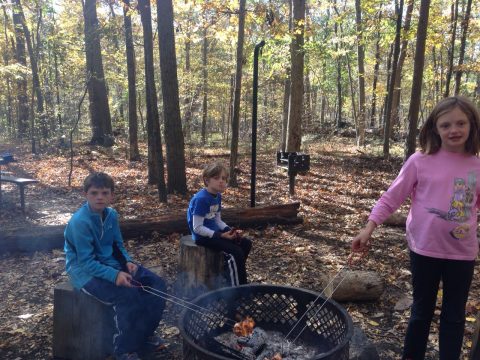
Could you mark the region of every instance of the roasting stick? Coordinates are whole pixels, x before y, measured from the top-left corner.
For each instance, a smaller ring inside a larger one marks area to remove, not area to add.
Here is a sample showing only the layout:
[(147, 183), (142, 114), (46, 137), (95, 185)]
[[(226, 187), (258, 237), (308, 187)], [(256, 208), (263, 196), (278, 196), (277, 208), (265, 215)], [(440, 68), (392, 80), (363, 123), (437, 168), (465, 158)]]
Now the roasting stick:
[[(299, 324), (301, 320), (305, 317), (307, 313), (315, 304), (325, 292), (325, 291), (342, 272), (346, 269), (350, 269), (352, 265), (361, 259), (365, 254), (362, 254), (358, 260), (354, 260), (353, 253), (349, 255), (347, 262), (332, 278), (330, 282), (326, 285), (322, 291), (309, 307), (294, 325), (284, 338), (284, 340), (288, 345), (295, 342), (307, 327), (308, 325), (304, 326), (297, 335), (292, 341), (288, 341), (288, 337)], [(325, 299), (321, 305), (313, 315), (314, 316), (323, 308), (327, 301), (331, 299), (333, 295), (336, 290), (347, 277), (348, 273), (346, 273), (332, 291), (330, 295)], [(283, 343), (282, 345), (282, 352), (283, 350)]]
[(201, 315), (206, 316), (214, 320), (219, 319), (225, 320), (225, 322), (233, 327), (236, 321), (217, 314), (211, 310), (208, 309), (170, 294), (154, 288), (149, 286), (144, 285), (140, 282), (136, 280), (132, 279), (131, 282), (133, 287), (140, 288), (144, 291), (153, 295), (161, 298), (188, 309)]

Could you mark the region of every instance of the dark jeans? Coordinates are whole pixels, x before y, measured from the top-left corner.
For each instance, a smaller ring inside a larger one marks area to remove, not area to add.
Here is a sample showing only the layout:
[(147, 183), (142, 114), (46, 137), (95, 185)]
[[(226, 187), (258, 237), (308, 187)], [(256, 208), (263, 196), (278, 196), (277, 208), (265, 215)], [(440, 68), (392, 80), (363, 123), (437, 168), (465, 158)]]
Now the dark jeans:
[(424, 359), (431, 321), (434, 313), (440, 280), (442, 281), (443, 287), (442, 310), (441, 308), (439, 341), (440, 349), (440, 360), (459, 360), (464, 333), (465, 315), (465, 308), (473, 275), (474, 261), (453, 260), (433, 258), (420, 255), (410, 251), (411, 266), (413, 289), (413, 304), (404, 344), (403, 359), (419, 360)]
[[(165, 306), (165, 300), (138, 288), (130, 288), (116, 285), (108, 281), (97, 278), (92, 278), (81, 290), (94, 297), (105, 304), (113, 306), (116, 332), (113, 338), (114, 352), (116, 355), (130, 352), (138, 352), (145, 344), (147, 338), (153, 334), (159, 323)], [(138, 266), (138, 270), (134, 277), (135, 280), (140, 282), (144, 285), (165, 292), (166, 288), (164, 281), (158, 276), (142, 266)]]
[(207, 238), (201, 237), (195, 241), (197, 245), (203, 246), (219, 251), (223, 251), (230, 254), (234, 257), (238, 273), (238, 279), (240, 285), (247, 283), (246, 262), (248, 256), (252, 246), (252, 243), (250, 239), (243, 237), (237, 242), (226, 239), (221, 239)]

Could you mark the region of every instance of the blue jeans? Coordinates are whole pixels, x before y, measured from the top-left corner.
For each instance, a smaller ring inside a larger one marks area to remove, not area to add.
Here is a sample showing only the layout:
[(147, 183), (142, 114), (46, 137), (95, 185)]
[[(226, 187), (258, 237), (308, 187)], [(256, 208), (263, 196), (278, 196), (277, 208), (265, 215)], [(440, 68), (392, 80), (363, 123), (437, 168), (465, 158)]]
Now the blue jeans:
[(403, 359), (419, 360), (424, 359), (431, 321), (434, 313), (440, 280), (442, 280), (443, 288), (442, 306), (440, 320), (439, 342), (440, 348), (440, 360), (459, 360), (464, 333), (465, 317), (465, 309), (474, 269), (475, 261), (440, 259), (420, 255), (410, 251), (411, 266), (413, 289), (413, 303), (409, 322), (406, 334), (403, 353)]
[[(114, 351), (115, 355), (131, 352), (138, 352), (145, 344), (147, 338), (153, 334), (159, 323), (165, 306), (165, 299), (146, 292), (139, 288), (130, 288), (121, 286), (117, 286), (113, 283), (99, 278), (92, 278), (82, 289), (82, 291), (102, 302), (113, 307), (114, 312), (115, 332), (113, 339)], [(142, 266), (138, 266), (134, 279), (142, 284), (156, 289), (165, 292), (166, 290), (165, 282), (158, 276)]]

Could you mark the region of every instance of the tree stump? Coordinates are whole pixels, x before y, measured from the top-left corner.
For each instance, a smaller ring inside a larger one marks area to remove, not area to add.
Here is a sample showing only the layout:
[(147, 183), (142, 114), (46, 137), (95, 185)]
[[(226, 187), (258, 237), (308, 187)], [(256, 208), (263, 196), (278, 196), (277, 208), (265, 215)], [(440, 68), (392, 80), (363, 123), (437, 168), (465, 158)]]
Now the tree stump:
[[(112, 307), (104, 304), (90, 296), (74, 289), (70, 282), (57, 284), (54, 290), (53, 333), (53, 358), (58, 359), (85, 360), (103, 360), (113, 353), (113, 337), (115, 332), (114, 317), (114, 312)], [(148, 267), (149, 270), (161, 276), (163, 268), (159, 267)]]
[[(346, 271), (346, 272), (339, 274), (329, 286), (324, 289), (327, 296), (331, 296), (333, 291), (332, 298), (337, 301), (368, 301), (377, 300), (382, 295), (384, 288), (384, 284), (383, 280), (378, 273), (370, 271)], [(325, 286), (331, 281), (330, 280), (323, 286)]]
[(215, 251), (202, 246), (197, 246), (190, 235), (180, 238), (180, 255), (179, 262), (178, 285), (177, 293), (185, 298), (191, 299), (207, 291), (219, 288), (225, 285), (225, 280), (223, 275), (224, 271), (224, 256), (223, 252)]
[(105, 359), (108, 355), (113, 354), (114, 313), (112, 308), (77, 290), (73, 289), (70, 283), (63, 283), (57, 285), (54, 290), (53, 335), (53, 357), (56, 358), (76, 360), (98, 360)]

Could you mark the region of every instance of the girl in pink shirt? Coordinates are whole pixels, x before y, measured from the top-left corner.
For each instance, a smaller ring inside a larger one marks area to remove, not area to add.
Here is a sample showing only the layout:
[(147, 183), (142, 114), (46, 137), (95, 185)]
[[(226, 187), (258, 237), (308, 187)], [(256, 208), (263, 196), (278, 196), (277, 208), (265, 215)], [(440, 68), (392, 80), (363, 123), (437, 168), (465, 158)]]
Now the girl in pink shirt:
[(474, 104), (464, 97), (456, 96), (443, 99), (435, 107), (423, 126), (419, 136), (421, 151), (415, 153), (404, 164), (398, 176), (389, 188), (380, 198), (373, 209), (366, 225), (352, 241), (352, 252), (366, 253), (370, 245), (370, 239), (374, 229), (384, 221), (410, 196), (411, 206), (406, 224), (406, 237), (409, 245), (413, 288), (413, 301), (410, 318), (406, 334), (402, 360), (424, 360), (431, 321), (434, 313), (439, 284), (442, 280), (443, 293), (439, 340), (440, 348), (440, 360), (457, 360), (460, 356), (465, 324), (465, 307), (473, 275), (474, 263), (478, 252), (477, 227), (477, 210), (480, 200), (480, 160), (478, 156), (480, 148), (480, 116)]

